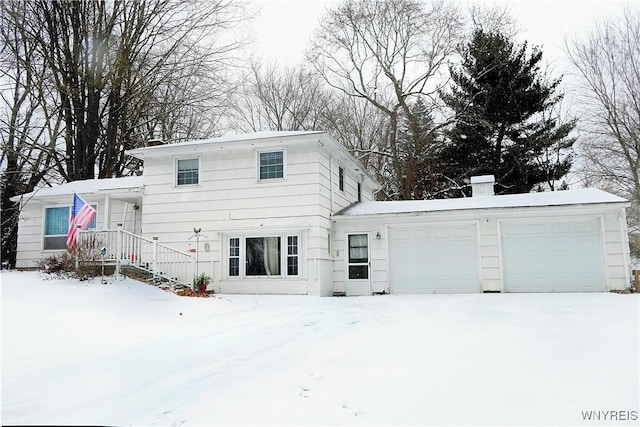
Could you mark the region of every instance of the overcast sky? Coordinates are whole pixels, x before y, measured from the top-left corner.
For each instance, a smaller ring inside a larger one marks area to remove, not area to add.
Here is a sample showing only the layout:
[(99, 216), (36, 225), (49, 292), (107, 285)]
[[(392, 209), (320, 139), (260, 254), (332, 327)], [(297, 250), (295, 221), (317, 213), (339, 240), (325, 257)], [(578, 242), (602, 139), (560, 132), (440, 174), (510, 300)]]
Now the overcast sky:
[[(523, 32), (520, 36), (522, 40), (526, 39), (531, 44), (542, 45), (545, 59), (554, 69), (563, 67), (558, 63), (563, 57), (564, 37), (586, 33), (595, 21), (620, 11), (624, 2), (619, 0), (601, 1), (503, 0), (496, 1), (481, 1), (477, 3), (507, 5), (520, 24)], [(335, 1), (303, 0), (292, 1), (265, 0), (257, 2), (261, 7), (261, 12), (255, 22), (257, 55), (269, 60), (274, 60), (291, 65), (302, 61), (307, 42), (321, 17), (326, 6), (339, 3)], [(470, 0), (458, 2), (464, 7), (472, 2)]]

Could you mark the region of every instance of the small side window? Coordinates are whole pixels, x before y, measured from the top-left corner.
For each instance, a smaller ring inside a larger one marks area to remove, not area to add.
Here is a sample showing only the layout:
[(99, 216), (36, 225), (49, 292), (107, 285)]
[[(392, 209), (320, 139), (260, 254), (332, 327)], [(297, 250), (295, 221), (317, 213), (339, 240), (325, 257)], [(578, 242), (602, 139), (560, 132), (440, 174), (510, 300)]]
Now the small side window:
[(239, 276), (240, 258), (240, 238), (229, 238), (229, 275), (234, 277)]
[(176, 169), (177, 173), (176, 180), (176, 186), (189, 185), (195, 185), (199, 184), (199, 159), (195, 158), (196, 159), (178, 159), (176, 163)]
[(287, 275), (292, 276), (298, 275), (298, 236), (287, 236)]
[(339, 189), (340, 191), (344, 191), (344, 168), (340, 167), (339, 168)]

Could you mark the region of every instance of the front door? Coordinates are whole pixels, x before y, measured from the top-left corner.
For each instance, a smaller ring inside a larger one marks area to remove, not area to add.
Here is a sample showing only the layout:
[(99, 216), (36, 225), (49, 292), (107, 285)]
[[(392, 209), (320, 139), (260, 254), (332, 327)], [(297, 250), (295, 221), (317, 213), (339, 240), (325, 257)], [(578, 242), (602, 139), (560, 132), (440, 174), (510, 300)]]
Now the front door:
[(347, 252), (347, 295), (371, 295), (370, 278), (369, 236), (365, 233), (360, 234), (349, 234), (347, 240), (348, 249)]

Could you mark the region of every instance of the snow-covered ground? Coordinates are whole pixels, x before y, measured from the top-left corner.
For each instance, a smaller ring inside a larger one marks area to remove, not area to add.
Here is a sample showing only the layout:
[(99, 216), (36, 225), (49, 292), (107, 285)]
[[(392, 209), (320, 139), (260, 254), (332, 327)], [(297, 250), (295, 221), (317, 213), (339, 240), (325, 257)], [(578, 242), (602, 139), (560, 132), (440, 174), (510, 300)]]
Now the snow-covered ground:
[[(2, 424), (201, 425), (265, 424), (280, 425), (638, 425), (640, 406), (640, 299), (638, 295), (597, 294), (502, 294), (398, 296), (327, 298), (300, 296), (219, 296), (207, 299), (179, 297), (133, 280), (112, 280), (106, 285), (68, 280), (47, 280), (38, 272), (4, 272), (0, 274), (2, 297)], [(617, 421), (602, 421), (605, 411), (616, 411)], [(599, 416), (601, 421), (583, 421), (585, 411)]]

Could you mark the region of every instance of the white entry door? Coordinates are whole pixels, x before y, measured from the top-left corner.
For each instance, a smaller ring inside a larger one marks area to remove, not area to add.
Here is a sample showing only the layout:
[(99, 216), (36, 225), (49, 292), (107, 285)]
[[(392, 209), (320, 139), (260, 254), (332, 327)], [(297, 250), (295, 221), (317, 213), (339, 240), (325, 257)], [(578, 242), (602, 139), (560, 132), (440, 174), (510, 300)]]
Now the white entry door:
[(507, 222), (501, 223), (501, 245), (504, 287), (505, 292), (556, 292), (605, 291), (600, 223), (598, 218), (582, 220), (548, 220)]
[(461, 224), (457, 225), (426, 226), (390, 229), (390, 282), (391, 293), (397, 294), (440, 293), (480, 293), (477, 228), (475, 224)]
[(347, 254), (346, 258), (347, 264), (346, 269), (347, 279), (346, 283), (347, 295), (371, 295), (370, 274), (369, 235), (365, 233), (358, 234), (347, 234)]

